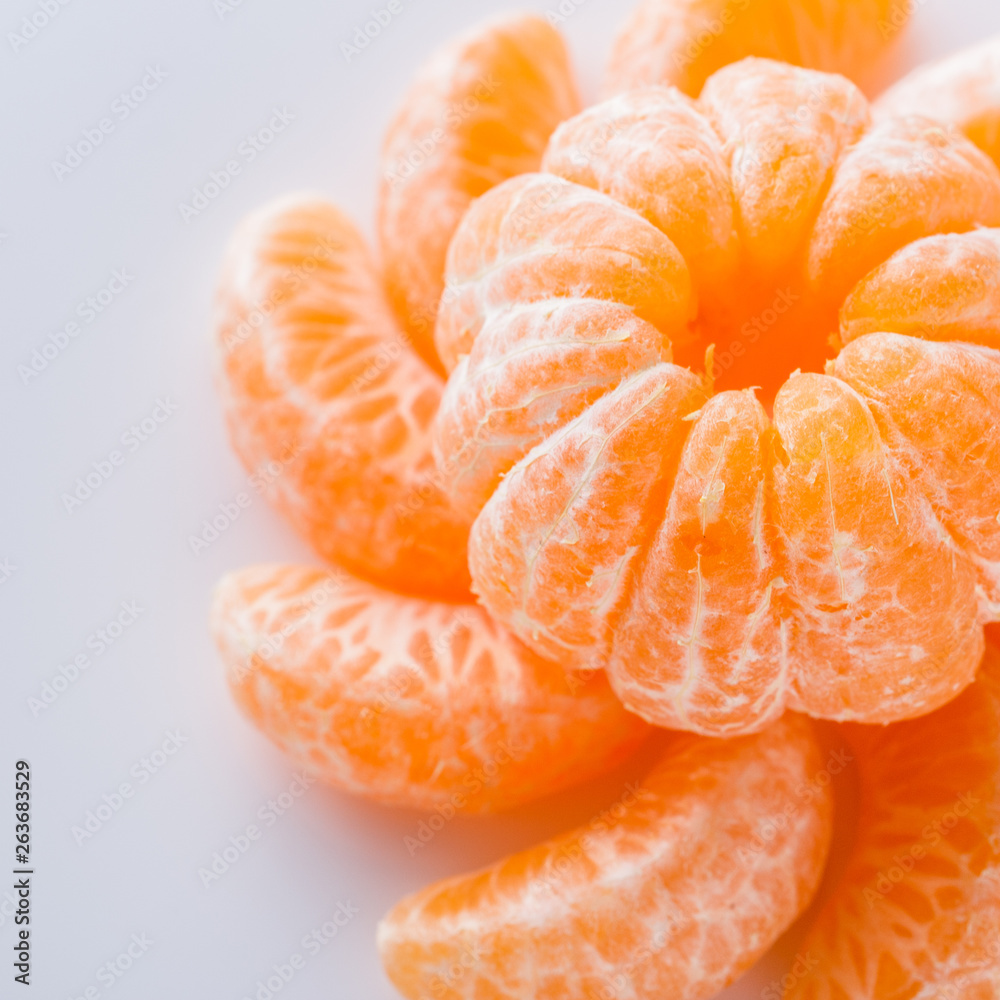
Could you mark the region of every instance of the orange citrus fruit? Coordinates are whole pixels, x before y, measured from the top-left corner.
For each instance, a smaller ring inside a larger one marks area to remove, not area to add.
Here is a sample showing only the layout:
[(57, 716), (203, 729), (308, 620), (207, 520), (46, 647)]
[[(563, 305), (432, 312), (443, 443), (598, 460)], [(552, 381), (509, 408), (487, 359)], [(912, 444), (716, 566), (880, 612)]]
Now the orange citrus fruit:
[(248, 469), (270, 468), (270, 498), (322, 556), (386, 586), (427, 596), (467, 597), (466, 543), (468, 523), (440, 490), (430, 447), (429, 427), (439, 404), (443, 382), (410, 348), (385, 297), (380, 275), (354, 225), (334, 206), (318, 197), (292, 196), (250, 215), (234, 236), (225, 261), (218, 297), (215, 328), (220, 387), (233, 446)]
[(492, 21), (450, 42), (432, 56), (410, 85), (403, 105), (386, 133), (382, 154), (382, 177), (379, 189), (378, 226), (388, 296), (402, 319), (413, 346), (430, 365), (438, 366), (433, 344), (434, 321), (443, 287), (444, 260), (451, 235), (471, 201), (499, 182), (538, 167), (549, 134), (559, 122), (580, 108), (566, 48), (560, 34), (541, 17), (523, 14)]
[(894, 117), (910, 114), (924, 115), (957, 128), (1000, 164), (1000, 34), (983, 42), (935, 62), (920, 66), (884, 92), (873, 104), (873, 113), (879, 117)]
[(831, 804), (826, 789), (812, 780), (823, 764), (807, 720), (790, 715), (758, 735), (723, 741), (672, 733), (654, 769), (592, 822), (476, 872), (439, 882), (401, 901), (381, 922), (377, 937), (385, 968), (397, 988), (411, 1000), (432, 996), (447, 1000), (626, 997), (632, 1000), (700, 1000), (723, 988), (752, 964), (808, 904), (817, 885), (830, 837)]
[(614, 42), (604, 89), (610, 94), (649, 84), (669, 84), (696, 97), (708, 77), (722, 67), (748, 56), (764, 57), (800, 66), (855, 76), (864, 71), (906, 21), (911, 6), (894, 0), (640, 0), (621, 28)]
[(229, 574), (217, 587), (211, 615), (212, 630), (226, 666), (229, 685), (240, 708), (272, 741), (331, 785), (394, 805), (475, 813), (507, 808), (591, 778), (623, 760), (649, 732), (646, 724), (626, 711), (612, 693), (603, 674), (574, 675), (532, 653), (495, 624), (481, 608), (394, 595), (344, 574), (297, 566), (264, 565)]
[(991, 646), (977, 682), (952, 703), (932, 715), (882, 729), (847, 725), (843, 731), (854, 751), (860, 782), (860, 806), (857, 832), (848, 865), (799, 952), (810, 957), (811, 970), (800, 976), (790, 976), (785, 1000), (898, 1000), (924, 998), (991, 1000), (1000, 995), (1000, 654)]
[[(664, 87), (624, 94), (560, 126), (542, 164), (554, 172), (526, 174), (500, 184), (471, 205), (451, 243), (435, 339), (450, 377), (434, 427), (434, 452), (446, 492), (473, 523), (468, 554), (475, 590), (488, 609), (540, 654), (607, 671), (626, 706), (655, 723), (719, 736), (755, 731), (790, 707), (823, 718), (886, 723), (932, 711), (972, 681), (983, 650), (982, 623), (1000, 616), (991, 552), (1000, 547), (993, 473), (999, 356), (986, 335), (995, 271), (992, 236), (976, 227), (1000, 225), (1000, 170), (968, 138), (938, 122), (913, 116), (871, 122), (867, 101), (845, 78), (750, 58), (709, 78), (698, 106)], [(900, 320), (950, 422), (902, 375), (898, 356), (882, 351), (877, 329), (858, 335), (854, 315)], [(983, 340), (970, 362), (984, 398), (948, 394), (967, 361), (958, 344), (931, 351), (913, 317), (927, 306), (940, 339)], [(850, 348), (824, 372), (842, 306)], [(883, 393), (905, 396), (913, 419), (887, 420)], [(935, 248), (946, 241), (960, 267), (946, 275)], [(985, 437), (965, 451), (965, 420)], [(704, 377), (684, 368), (708, 349)], [(847, 369), (864, 357), (864, 378)]]

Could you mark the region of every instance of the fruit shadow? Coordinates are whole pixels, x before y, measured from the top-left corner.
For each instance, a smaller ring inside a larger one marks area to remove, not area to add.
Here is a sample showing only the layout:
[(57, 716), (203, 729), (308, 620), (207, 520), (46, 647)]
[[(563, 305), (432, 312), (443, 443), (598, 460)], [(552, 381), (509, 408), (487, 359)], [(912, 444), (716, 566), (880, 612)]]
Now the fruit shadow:
[[(342, 832), (348, 831), (359, 864), (376, 866), (386, 891), (385, 906), (434, 881), (476, 870), (558, 834), (585, 824), (596, 815), (617, 803), (655, 764), (675, 734), (663, 731), (654, 733), (626, 762), (589, 783), (501, 813), (484, 816), (466, 816), (388, 808), (326, 788), (320, 793), (334, 825)], [(813, 903), (754, 966), (718, 996), (727, 1000), (743, 1000), (771, 993), (795, 965), (806, 933), (845, 868), (855, 836), (857, 784), (854, 767), (850, 763), (830, 780), (835, 802), (835, 827), (829, 862)], [(824, 761), (847, 746), (836, 724), (817, 723)]]

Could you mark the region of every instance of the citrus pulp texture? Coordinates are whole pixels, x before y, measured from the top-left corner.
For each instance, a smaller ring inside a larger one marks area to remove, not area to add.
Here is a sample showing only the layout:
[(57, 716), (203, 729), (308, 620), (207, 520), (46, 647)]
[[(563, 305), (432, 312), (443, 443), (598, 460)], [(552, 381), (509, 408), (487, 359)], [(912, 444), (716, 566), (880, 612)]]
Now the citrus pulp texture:
[(229, 574), (217, 587), (212, 612), (212, 628), (236, 702), (264, 733), (295, 760), (335, 787), (391, 804), (427, 809), (448, 806), (457, 812), (488, 812), (506, 808), (591, 778), (623, 760), (647, 735), (648, 726), (621, 706), (601, 673), (576, 676), (532, 653), (475, 606), (429, 601), (393, 594), (342, 573), (285, 565), (264, 565)]

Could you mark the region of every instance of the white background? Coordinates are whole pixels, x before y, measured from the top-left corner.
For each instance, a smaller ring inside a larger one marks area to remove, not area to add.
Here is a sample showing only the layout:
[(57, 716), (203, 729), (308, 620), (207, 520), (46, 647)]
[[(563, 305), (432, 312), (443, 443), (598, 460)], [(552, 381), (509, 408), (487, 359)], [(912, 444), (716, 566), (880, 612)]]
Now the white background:
[[(51, 1000), (112, 995), (116, 998), (253, 998), (257, 982), (302, 949), (301, 939), (348, 901), (361, 912), (281, 992), (282, 999), (387, 1000), (395, 995), (379, 966), (373, 938), (376, 920), (399, 896), (443, 875), (479, 865), (586, 815), (619, 782), (496, 820), (454, 820), (413, 858), (403, 844), (423, 817), (384, 810), (319, 787), (312, 788), (217, 882), (205, 889), (196, 873), (292, 781), (292, 768), (235, 712), (205, 627), (210, 588), (224, 571), (260, 560), (315, 561), (307, 549), (259, 498), (205, 553), (193, 555), (187, 537), (246, 485), (246, 475), (228, 449), (212, 384), (207, 327), (217, 264), (228, 235), (244, 212), (289, 189), (319, 189), (346, 206), (371, 235), (379, 138), (413, 71), (434, 44), (506, 4), (481, 0), (403, 0), (403, 12), (350, 64), (340, 50), (373, 6), (356, 0), (245, 0), (222, 19), (209, 0), (72, 0), (17, 54), (6, 35), (37, 9), (33, 0), (2, 0), (0, 34), (0, 559), (15, 569), (0, 586), (0, 740), (0, 873), (12, 862), (12, 763), (25, 756), (34, 772), (34, 992), (12, 985), (10, 917), (0, 922), (0, 997), (33, 996)], [(918, 0), (915, 27), (873, 78), (885, 80), (929, 54), (946, 52), (1000, 30), (997, 0)], [(294, 113), (294, 122), (201, 215), (185, 224), (177, 208), (279, 107)], [(588, 0), (565, 24), (586, 94), (592, 97), (622, 5), (615, 0)], [(51, 163), (108, 112), (118, 93), (140, 83), (148, 67), (160, 67), (168, 77), (74, 172), (57, 179)], [(122, 267), (135, 277), (126, 290), (27, 386), (17, 368)], [(178, 408), (83, 505), (68, 513), (60, 497), (166, 396)], [(125, 601), (145, 609), (134, 625), (36, 718), (28, 704)], [(95, 835), (79, 845), (71, 830), (126, 780), (135, 793)], [(97, 979), (97, 969), (123, 952), (134, 933), (153, 943), (111, 990)], [(135, 773), (172, 730), (187, 742), (142, 785)], [(754, 998), (783, 968), (774, 955), (726, 996)], [(0, 874), (1, 904), (10, 877)]]

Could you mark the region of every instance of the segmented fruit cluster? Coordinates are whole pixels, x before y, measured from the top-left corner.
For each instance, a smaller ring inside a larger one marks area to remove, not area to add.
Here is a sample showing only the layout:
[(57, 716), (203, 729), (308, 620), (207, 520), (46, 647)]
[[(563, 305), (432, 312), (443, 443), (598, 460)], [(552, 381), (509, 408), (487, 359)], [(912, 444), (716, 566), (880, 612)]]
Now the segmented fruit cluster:
[(403, 900), (380, 924), (378, 942), (389, 977), (408, 998), (706, 999), (748, 969), (806, 908), (818, 889), (832, 836), (834, 775), (857, 773), (857, 828), (845, 869), (829, 888), (794, 967), (768, 994), (804, 1000), (1000, 999), (1000, 661), (991, 628), (1000, 608), (1000, 37), (908, 76), (871, 105), (852, 82), (905, 19), (890, 0), (642, 0), (615, 42), (605, 101), (582, 109), (561, 35), (541, 18), (520, 15), (491, 23), (446, 45), (422, 69), (386, 137), (378, 219), (381, 267), (345, 214), (319, 197), (292, 196), (251, 215), (232, 241), (220, 286), (216, 325), (219, 378), (233, 446), (287, 517), (334, 567), (258, 566), (229, 575), (216, 590), (212, 624), (238, 704), (274, 742), (337, 788), (444, 816), (508, 809), (609, 771), (644, 746), (653, 763), (590, 823), (470, 875), (456, 877)]

